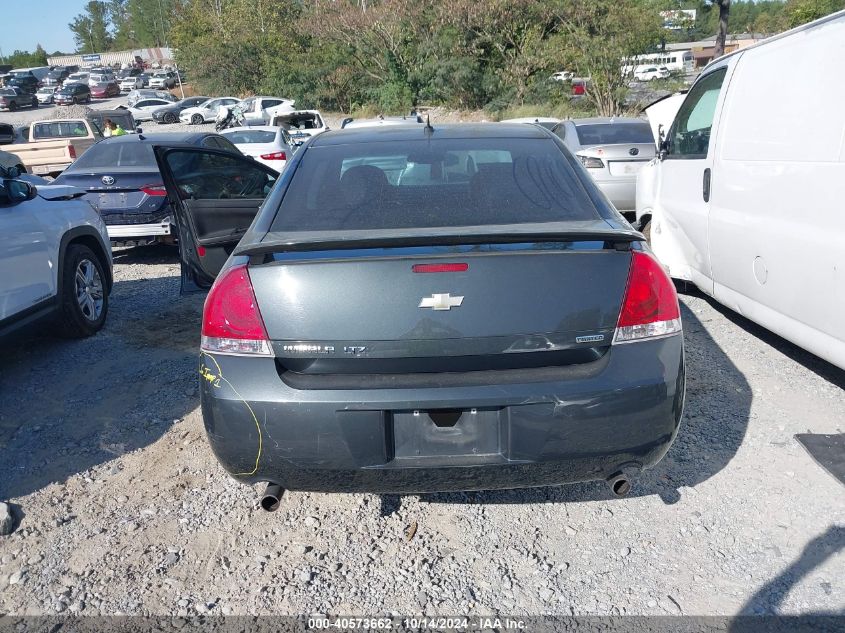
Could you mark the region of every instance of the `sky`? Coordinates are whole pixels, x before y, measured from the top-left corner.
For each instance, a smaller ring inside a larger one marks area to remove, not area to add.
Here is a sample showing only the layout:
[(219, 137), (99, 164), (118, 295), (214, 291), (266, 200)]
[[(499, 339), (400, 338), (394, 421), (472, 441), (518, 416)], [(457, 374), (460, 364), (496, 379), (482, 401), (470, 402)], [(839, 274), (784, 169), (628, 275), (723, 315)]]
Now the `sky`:
[(64, 52), (72, 52), (76, 49), (73, 36), (68, 26), (75, 16), (81, 13), (88, 0), (0, 0), (3, 26), (0, 30), (0, 48), (5, 56), (17, 49), (33, 51), (39, 42), (49, 54), (57, 50)]

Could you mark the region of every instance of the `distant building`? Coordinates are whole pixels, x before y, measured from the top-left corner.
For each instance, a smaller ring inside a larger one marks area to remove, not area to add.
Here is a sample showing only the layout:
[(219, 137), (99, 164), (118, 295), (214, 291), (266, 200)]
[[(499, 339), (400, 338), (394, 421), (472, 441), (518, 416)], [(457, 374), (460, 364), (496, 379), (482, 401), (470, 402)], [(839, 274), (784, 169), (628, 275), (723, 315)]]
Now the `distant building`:
[(138, 56), (144, 61), (161, 63), (170, 61), (174, 58), (170, 47), (159, 47), (157, 48), (148, 48), (124, 51), (88, 54), (66, 55), (48, 57), (48, 63), (52, 66), (65, 66), (69, 65), (88, 66), (99, 64), (110, 66), (117, 64), (133, 64)]
[[(670, 43), (666, 43), (666, 51), (683, 51), (690, 50), (693, 55), (695, 68), (699, 69), (704, 67), (714, 58), (715, 52), (715, 45), (716, 35), (703, 40), (692, 42)], [(750, 33), (744, 33), (740, 34), (730, 34), (726, 37), (725, 50), (726, 54), (738, 49), (749, 46), (769, 37), (770, 35)]]

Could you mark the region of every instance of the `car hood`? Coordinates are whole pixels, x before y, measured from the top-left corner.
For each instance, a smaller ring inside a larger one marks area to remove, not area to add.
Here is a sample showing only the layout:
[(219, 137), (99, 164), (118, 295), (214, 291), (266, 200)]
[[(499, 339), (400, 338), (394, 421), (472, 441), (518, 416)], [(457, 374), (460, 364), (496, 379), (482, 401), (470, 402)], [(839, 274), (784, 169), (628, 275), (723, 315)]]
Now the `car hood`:
[(83, 189), (76, 187), (64, 185), (38, 185), (37, 192), (40, 197), (46, 200), (54, 200), (71, 199), (85, 195), (87, 192)]

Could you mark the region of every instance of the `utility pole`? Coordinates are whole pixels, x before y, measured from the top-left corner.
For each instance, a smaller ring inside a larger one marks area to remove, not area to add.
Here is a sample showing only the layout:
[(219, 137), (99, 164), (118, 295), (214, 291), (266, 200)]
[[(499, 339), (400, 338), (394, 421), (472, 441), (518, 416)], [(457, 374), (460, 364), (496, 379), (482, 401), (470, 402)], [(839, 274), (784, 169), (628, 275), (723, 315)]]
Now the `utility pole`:
[(163, 15), (162, 0), (158, 0), (159, 9), (160, 25), (160, 35), (162, 43), (166, 48), (167, 44), (165, 34)]

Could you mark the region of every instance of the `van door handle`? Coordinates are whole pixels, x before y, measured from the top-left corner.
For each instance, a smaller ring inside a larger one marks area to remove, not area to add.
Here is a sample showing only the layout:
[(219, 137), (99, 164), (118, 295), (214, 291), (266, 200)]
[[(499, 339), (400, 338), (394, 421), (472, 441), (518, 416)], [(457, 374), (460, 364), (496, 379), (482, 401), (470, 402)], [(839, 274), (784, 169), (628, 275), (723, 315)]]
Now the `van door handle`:
[(710, 168), (705, 168), (703, 175), (703, 198), (704, 202), (709, 202), (710, 197), (711, 179), (711, 172)]

